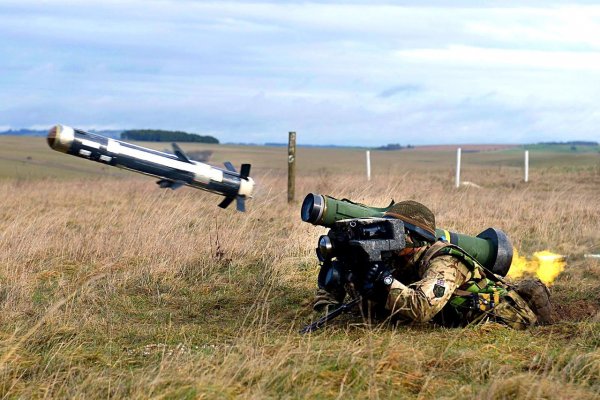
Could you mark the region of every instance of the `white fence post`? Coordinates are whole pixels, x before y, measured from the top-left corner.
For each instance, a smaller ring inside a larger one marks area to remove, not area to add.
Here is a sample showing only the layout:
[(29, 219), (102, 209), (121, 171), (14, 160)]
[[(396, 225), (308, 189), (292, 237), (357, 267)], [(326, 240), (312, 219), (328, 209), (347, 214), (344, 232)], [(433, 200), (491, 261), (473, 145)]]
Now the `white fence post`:
[(367, 180), (370, 181), (371, 179), (371, 165), (370, 156), (370, 152), (368, 149), (366, 152), (366, 164), (367, 176)]
[(526, 150), (525, 152), (524, 159), (524, 182), (526, 182), (527, 184), (529, 177), (529, 151)]
[(460, 178), (461, 158), (461, 148), (458, 148), (457, 151), (456, 173), (456, 186), (457, 188), (460, 187)]

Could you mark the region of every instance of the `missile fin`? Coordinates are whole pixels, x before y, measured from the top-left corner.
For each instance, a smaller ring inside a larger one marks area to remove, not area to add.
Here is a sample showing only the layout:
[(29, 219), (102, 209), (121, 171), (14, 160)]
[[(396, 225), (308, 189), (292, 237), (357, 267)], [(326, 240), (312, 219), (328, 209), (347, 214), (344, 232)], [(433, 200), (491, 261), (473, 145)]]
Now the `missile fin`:
[(239, 196), (237, 196), (236, 199), (236, 206), (237, 210), (241, 212), (245, 212), (245, 200), (243, 197)]
[(223, 163), (224, 164), (227, 170), (231, 172), (237, 172), (235, 168), (231, 162), (227, 161)]
[(161, 188), (169, 188), (173, 190), (177, 189), (183, 186), (186, 183), (179, 181), (174, 181), (167, 179), (162, 179), (156, 182), (160, 187)]
[(248, 178), (250, 174), (251, 164), (242, 164), (241, 167), (240, 176), (242, 179), (246, 179)]
[(235, 198), (236, 197), (225, 197), (222, 202), (217, 205), (221, 208), (226, 208), (232, 203)]
[(180, 147), (180, 146), (175, 143), (172, 143), (172, 148), (173, 146), (174, 153), (178, 158), (181, 161), (188, 163), (193, 164), (192, 162), (183, 151)]

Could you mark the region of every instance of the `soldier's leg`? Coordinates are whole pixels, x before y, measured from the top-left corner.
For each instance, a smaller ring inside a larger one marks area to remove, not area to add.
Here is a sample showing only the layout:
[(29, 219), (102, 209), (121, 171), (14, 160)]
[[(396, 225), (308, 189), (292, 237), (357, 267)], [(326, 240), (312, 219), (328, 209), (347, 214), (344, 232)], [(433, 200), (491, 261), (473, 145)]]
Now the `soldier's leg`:
[(493, 309), (487, 312), (494, 320), (505, 324), (515, 329), (525, 329), (532, 326), (537, 323), (537, 318), (535, 314), (531, 309), (523, 298), (514, 290), (509, 290), (507, 294), (502, 297), (500, 303), (496, 305)]

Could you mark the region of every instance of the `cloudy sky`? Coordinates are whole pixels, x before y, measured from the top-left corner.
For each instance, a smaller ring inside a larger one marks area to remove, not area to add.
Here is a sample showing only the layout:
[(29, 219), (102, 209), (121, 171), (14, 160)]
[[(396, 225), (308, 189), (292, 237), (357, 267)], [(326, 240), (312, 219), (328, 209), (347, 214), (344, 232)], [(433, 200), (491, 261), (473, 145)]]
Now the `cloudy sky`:
[(299, 1), (257, 2), (251, 1), (137, 0), (0, 0), (0, 129), (28, 127), (45, 129), (56, 122), (88, 129), (152, 128), (175, 129), (214, 135), (226, 142), (285, 142), (289, 130), (297, 130), (299, 142), (355, 145), (461, 143), (522, 143), (553, 140), (600, 140), (600, 4), (588, 1), (398, 1), (394, 2), (352, 1), (309, 2)]

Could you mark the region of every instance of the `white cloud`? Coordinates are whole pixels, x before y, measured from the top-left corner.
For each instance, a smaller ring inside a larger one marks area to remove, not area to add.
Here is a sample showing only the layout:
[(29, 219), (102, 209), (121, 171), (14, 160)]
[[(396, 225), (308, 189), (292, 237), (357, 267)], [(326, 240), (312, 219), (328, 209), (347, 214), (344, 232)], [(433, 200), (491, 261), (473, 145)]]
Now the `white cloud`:
[(477, 67), (494, 70), (500, 70), (513, 68), (535, 70), (559, 69), (569, 72), (586, 71), (600, 72), (600, 52), (539, 51), (535, 50), (481, 48), (465, 46), (451, 46), (444, 49), (431, 49), (403, 50), (396, 52), (398, 56), (408, 61), (418, 63), (433, 63), (437, 65), (458, 66), (469, 68)]
[(498, 10), (493, 19), (482, 22), (471, 22), (466, 24), (465, 31), (492, 39), (523, 46), (540, 46), (544, 48), (559, 48), (570, 47), (576, 49), (600, 49), (600, 6), (583, 6), (577, 7), (568, 6), (558, 8), (522, 10), (518, 13), (505, 10)]

